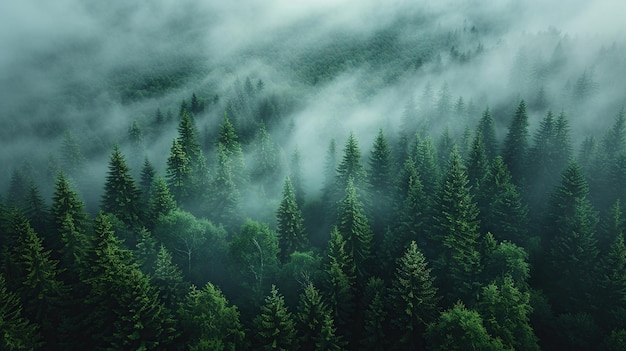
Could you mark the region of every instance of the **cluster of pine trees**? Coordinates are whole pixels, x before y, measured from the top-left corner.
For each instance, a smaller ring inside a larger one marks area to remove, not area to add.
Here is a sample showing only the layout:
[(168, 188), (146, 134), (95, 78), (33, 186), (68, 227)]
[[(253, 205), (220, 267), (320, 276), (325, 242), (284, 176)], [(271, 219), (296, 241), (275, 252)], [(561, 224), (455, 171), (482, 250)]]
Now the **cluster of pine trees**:
[(491, 111), (485, 110), (476, 128), (455, 139), (446, 131), (434, 141), (426, 128), (405, 129), (401, 138), (390, 138), (380, 129), (368, 155), (362, 155), (356, 135), (348, 136), (340, 158), (334, 139), (328, 146), (323, 188), (319, 196), (305, 196), (299, 151), (293, 153), (287, 173), (280, 165), (282, 155), (262, 122), (249, 146), (255, 157), (246, 157), (236, 129), (226, 113), (209, 148), (200, 141), (193, 117), (202, 111), (194, 94), (195, 105), (180, 108), (177, 131), (162, 175), (146, 158), (136, 180), (119, 145), (112, 146), (99, 212), (90, 215), (72, 183), (73, 168), (58, 172), (50, 206), (42, 199), (34, 175), (16, 169), (0, 210), (0, 348), (10, 350), (349, 350), (540, 350), (626, 349), (626, 247), (624, 242), (626, 189), (626, 116), (622, 110), (602, 140), (586, 139), (578, 155), (574, 154), (567, 115), (547, 113), (531, 137), (525, 102), (521, 101), (511, 119), (505, 139), (498, 139)]

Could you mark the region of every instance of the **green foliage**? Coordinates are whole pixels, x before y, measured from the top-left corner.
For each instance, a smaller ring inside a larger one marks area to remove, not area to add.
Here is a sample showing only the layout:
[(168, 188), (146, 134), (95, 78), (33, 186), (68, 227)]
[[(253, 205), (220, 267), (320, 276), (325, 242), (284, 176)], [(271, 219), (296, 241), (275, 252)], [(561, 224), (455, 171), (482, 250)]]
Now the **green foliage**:
[(215, 174), (211, 186), (211, 191), (210, 218), (219, 223), (224, 225), (230, 229), (234, 229), (240, 224), (241, 210), (241, 202), (240, 193), (236, 183), (236, 179), (234, 174), (232, 158), (228, 155), (228, 150), (220, 144), (217, 151), (217, 161)]
[(392, 207), (392, 201), (390, 196), (392, 191), (394, 178), (392, 174), (392, 161), (391, 152), (386, 138), (381, 128), (376, 138), (369, 156), (369, 166), (368, 181), (370, 188), (370, 195), (372, 200), (369, 212), (372, 214), (372, 228), (374, 232), (374, 246), (378, 248), (382, 245), (382, 240), (385, 229), (389, 226), (390, 222)]
[(295, 325), (292, 315), (285, 304), (283, 296), (279, 294), (276, 286), (272, 285), (270, 295), (266, 296), (264, 305), (262, 305), (260, 313), (254, 320), (254, 329), (256, 333), (257, 344), (255, 348), (261, 350), (290, 350), (297, 349), (297, 345)]
[(169, 215), (173, 211), (177, 209), (177, 204), (167, 185), (165, 179), (156, 176), (151, 187), (149, 199), (147, 206), (148, 210), (147, 220), (149, 225), (152, 227), (158, 221), (160, 217)]
[(22, 303), (19, 296), (15, 293), (7, 290), (6, 281), (3, 275), (0, 273), (0, 347), (4, 350), (10, 351), (25, 350), (34, 350), (41, 345), (41, 338), (36, 324), (32, 324), (22, 313)]
[(298, 333), (299, 345), (301, 350), (315, 350), (316, 344), (322, 340), (319, 340), (325, 319), (329, 317), (331, 312), (327, 304), (323, 301), (322, 296), (318, 290), (314, 287), (312, 283), (308, 283), (305, 287), (301, 295), (296, 315), (296, 324)]
[(479, 313), (473, 310), (468, 310), (462, 303), (457, 302), (452, 308), (444, 312), (439, 316), (438, 320), (429, 324), (425, 335), (427, 344), (431, 350), (493, 350), (513, 350), (505, 347), (499, 339), (493, 337), (487, 332), (482, 319)]
[(182, 302), (177, 314), (181, 317), (181, 324), (189, 349), (194, 351), (225, 350), (233, 351), (242, 347), (245, 334), (239, 319), (239, 312), (236, 306), (230, 305), (222, 292), (213, 284), (207, 283), (204, 288), (198, 289), (193, 285)]
[(525, 170), (528, 147), (528, 116), (526, 110), (526, 105), (523, 99), (518, 106), (510, 123), (507, 135), (504, 141), (502, 156), (504, 161), (511, 173), (513, 181), (516, 185), (521, 185)]
[(154, 267), (154, 273), (151, 277), (151, 282), (159, 291), (159, 295), (167, 307), (171, 308), (177, 304), (182, 298), (186, 292), (187, 285), (184, 281), (181, 269), (173, 263), (172, 256), (162, 243), (158, 251)]
[(128, 226), (132, 228), (140, 226), (140, 219), (142, 218), (140, 204), (140, 192), (136, 186), (134, 180), (130, 174), (130, 169), (127, 165), (125, 159), (117, 145), (115, 145), (109, 161), (109, 167), (106, 179), (102, 201), (102, 210), (114, 215)]
[(361, 347), (367, 349), (375, 351), (387, 350), (389, 342), (387, 335), (388, 312), (386, 308), (386, 290), (382, 279), (375, 277), (370, 277), (367, 283), (363, 304), (366, 308), (363, 315), (363, 330), (362, 337), (360, 341)]
[(306, 235), (301, 211), (296, 200), (295, 192), (289, 177), (287, 177), (284, 184), (283, 191), (283, 198), (277, 211), (277, 222), (280, 253), (280, 259), (283, 263), (294, 251), (302, 251), (307, 245), (308, 239)]
[(346, 250), (346, 241), (335, 226), (330, 235), (330, 239), (328, 251), (328, 261), (325, 268), (327, 277), (325, 291), (328, 296), (329, 302), (333, 312), (333, 317), (340, 331), (344, 336), (352, 324), (354, 316), (353, 315), (355, 308), (355, 296), (356, 274), (353, 258)]
[(266, 225), (254, 221), (248, 220), (242, 227), (239, 233), (231, 242), (229, 248), (229, 253), (233, 264), (233, 268), (245, 279), (241, 283), (252, 290), (255, 294), (261, 293), (268, 285), (272, 280), (277, 271), (279, 263), (278, 258), (279, 250), (277, 234)]
[(363, 282), (369, 269), (370, 251), (372, 239), (372, 232), (367, 218), (363, 212), (363, 205), (359, 200), (351, 177), (348, 181), (343, 201), (339, 204), (337, 229), (345, 240), (346, 244), (345, 246), (346, 252), (351, 258), (358, 280)]
[(189, 156), (185, 153), (180, 142), (176, 139), (174, 139), (167, 162), (167, 166), (166, 173), (167, 183), (174, 198), (178, 202), (187, 200), (190, 193), (192, 169)]
[(342, 160), (337, 167), (337, 189), (345, 189), (348, 185), (350, 179), (352, 179), (353, 185), (360, 190), (364, 190), (367, 173), (364, 167), (361, 163), (361, 153), (355, 135), (351, 133), (344, 148), (344, 154)]
[(467, 177), (458, 152), (455, 148), (451, 154), (446, 175), (444, 179), (434, 206), (433, 217), (433, 227), (430, 234), (429, 253), (430, 257), (436, 257), (434, 263), (435, 271), (439, 277), (444, 277), (444, 272), (447, 279), (440, 281), (439, 286), (448, 303), (459, 297), (468, 301), (472, 300), (477, 287), (481, 270), (479, 245), (478, 220), (478, 209), (469, 191)]
[(412, 241), (405, 253), (398, 261), (395, 275), (390, 290), (390, 305), (393, 306), (391, 318), (394, 333), (393, 338), (397, 343), (407, 349), (414, 349), (424, 345), (420, 337), (426, 329), (426, 325), (434, 320), (438, 314), (438, 303), (437, 288), (433, 285), (434, 279), (430, 274), (432, 269), (428, 268), (426, 259), (417, 247), (416, 242)]

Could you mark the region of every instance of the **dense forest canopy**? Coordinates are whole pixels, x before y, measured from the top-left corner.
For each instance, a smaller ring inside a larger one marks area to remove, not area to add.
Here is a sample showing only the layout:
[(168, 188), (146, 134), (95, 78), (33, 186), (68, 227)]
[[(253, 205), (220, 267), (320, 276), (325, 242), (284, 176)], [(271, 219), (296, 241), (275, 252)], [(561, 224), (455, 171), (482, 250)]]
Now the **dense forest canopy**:
[(626, 219), (626, 49), (622, 1), (505, 1), (461, 0), (418, 2), (405, 0), (327, 1), (110, 1), (101, 4), (62, 0), (51, 3), (36, 1), (0, 5), (0, 237), (0, 348), (11, 350), (236, 350), (243, 349), (294, 350), (450, 350), (471, 348), (485, 350), (622, 350), (626, 348)]

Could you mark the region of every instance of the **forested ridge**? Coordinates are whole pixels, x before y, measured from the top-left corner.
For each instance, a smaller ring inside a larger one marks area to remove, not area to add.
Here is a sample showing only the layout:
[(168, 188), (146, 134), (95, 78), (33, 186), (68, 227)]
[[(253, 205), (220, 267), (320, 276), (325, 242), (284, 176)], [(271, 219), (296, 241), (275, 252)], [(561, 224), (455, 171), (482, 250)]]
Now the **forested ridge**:
[[(140, 60), (141, 46), (135, 48), (138, 57), (89, 72), (99, 79), (89, 80), (72, 70), (93, 64), (109, 42), (68, 44), (23, 64), (40, 76), (40, 62), (53, 62), (56, 89), (37, 100), (12, 101), (0, 109), (0, 116), (30, 116), (32, 120), (13, 117), (0, 134), (13, 151), (2, 154), (6, 175), (0, 195), (0, 350), (626, 350), (626, 89), (618, 73), (626, 71), (626, 48), (620, 43), (601, 43), (591, 53), (586, 38), (572, 38), (554, 28), (511, 38), (504, 35), (505, 21), (471, 11), (463, 21), (430, 8), (402, 12), (367, 30), (339, 29), (314, 16), (288, 24), (255, 41), (228, 52), (199, 53), (201, 6), (168, 16), (166, 36)], [(141, 7), (116, 5), (120, 12), (88, 5), (104, 22), (136, 29), (129, 18), (141, 18)], [(40, 140), (41, 146), (23, 148), (24, 140)], [(153, 26), (148, 26), (137, 38), (153, 37)], [(1, 100), (26, 91), (27, 82)], [(312, 27), (331, 38), (318, 39)], [(177, 37), (194, 44), (190, 48), (178, 42)], [(15, 74), (0, 75), (0, 84)]]

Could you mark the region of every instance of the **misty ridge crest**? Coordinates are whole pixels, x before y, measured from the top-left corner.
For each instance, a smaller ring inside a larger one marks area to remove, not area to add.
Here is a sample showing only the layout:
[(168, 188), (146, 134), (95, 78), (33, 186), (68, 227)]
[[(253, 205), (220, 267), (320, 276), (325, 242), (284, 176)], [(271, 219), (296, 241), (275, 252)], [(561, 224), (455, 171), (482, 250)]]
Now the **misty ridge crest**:
[[(619, 1), (573, 2), (565, 9), (555, 1), (449, 1), (418, 4), (404, 0), (270, 2), (247, 0), (240, 4), (191, 0), (176, 3), (165, 0), (84, 4), (76, 0), (61, 0), (57, 5), (37, 4), (0, 5), (0, 33), (0, 50), (8, 52), (0, 61), (0, 162), (0, 229), (2, 233), (0, 287), (16, 327), (4, 343), (15, 349), (71, 349), (93, 344), (101, 348), (180, 349), (460, 349), (469, 342), (481, 349), (620, 349), (626, 338), (626, 290), (623, 206), (626, 174), (626, 44), (619, 34), (624, 27), (614, 14), (625, 8)], [(74, 302), (80, 311), (52, 320), (41, 311), (63, 316)]]

